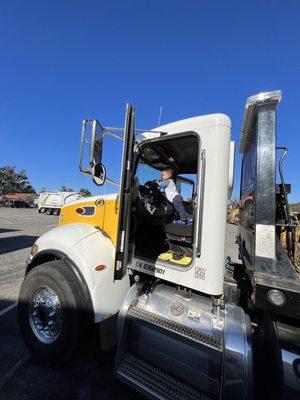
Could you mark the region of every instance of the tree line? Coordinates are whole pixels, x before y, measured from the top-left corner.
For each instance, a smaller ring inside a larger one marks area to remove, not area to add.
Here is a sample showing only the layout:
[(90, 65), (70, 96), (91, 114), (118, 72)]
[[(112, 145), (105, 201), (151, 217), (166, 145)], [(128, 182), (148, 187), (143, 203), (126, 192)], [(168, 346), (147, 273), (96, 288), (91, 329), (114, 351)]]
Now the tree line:
[[(37, 194), (34, 188), (31, 184), (29, 180), (28, 176), (25, 170), (17, 171), (14, 166), (4, 166), (0, 168), (0, 196), (13, 193), (28, 193)], [(84, 196), (91, 196), (91, 192), (85, 188), (81, 188), (79, 193)], [(72, 192), (75, 191), (71, 188), (64, 185), (58, 190), (66, 192)], [(46, 189), (42, 187), (41, 192), (46, 191)]]

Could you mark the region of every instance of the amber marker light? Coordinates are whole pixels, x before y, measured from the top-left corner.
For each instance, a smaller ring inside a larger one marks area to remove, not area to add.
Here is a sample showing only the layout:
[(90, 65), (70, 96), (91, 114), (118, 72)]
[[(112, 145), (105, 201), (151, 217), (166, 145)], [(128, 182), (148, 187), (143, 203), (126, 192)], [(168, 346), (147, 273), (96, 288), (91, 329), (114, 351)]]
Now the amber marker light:
[(105, 266), (106, 265), (101, 264), (99, 266), (98, 264), (95, 268), (96, 271), (100, 271), (104, 270)]
[(38, 251), (38, 246), (35, 244), (34, 244), (31, 249), (31, 256), (34, 256)]

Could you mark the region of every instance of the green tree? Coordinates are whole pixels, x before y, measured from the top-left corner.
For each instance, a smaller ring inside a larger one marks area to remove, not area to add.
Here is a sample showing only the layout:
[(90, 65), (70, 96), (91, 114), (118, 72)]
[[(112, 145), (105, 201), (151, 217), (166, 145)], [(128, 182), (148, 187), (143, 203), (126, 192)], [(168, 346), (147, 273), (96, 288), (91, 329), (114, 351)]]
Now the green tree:
[(92, 194), (89, 190), (85, 188), (81, 188), (79, 192), (82, 196), (87, 197), (92, 196)]
[(11, 193), (36, 193), (33, 187), (30, 183), (27, 174), (25, 170), (17, 171), (14, 166), (5, 166), (0, 168), (0, 195), (3, 195)]

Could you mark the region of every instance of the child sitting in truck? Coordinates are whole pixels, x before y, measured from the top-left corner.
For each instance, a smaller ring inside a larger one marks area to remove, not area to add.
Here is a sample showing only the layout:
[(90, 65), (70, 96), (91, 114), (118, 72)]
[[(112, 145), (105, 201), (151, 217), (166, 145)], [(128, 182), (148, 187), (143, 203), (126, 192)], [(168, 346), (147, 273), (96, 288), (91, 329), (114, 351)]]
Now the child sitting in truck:
[(162, 189), (163, 189), (167, 198), (173, 205), (176, 211), (178, 212), (180, 219), (179, 223), (183, 223), (188, 224), (193, 223), (186, 211), (183, 204), (183, 200), (182, 196), (178, 192), (174, 180), (173, 181), (174, 170), (170, 168), (165, 168), (167, 169), (162, 170), (162, 177), (160, 180), (156, 180), (155, 183)]

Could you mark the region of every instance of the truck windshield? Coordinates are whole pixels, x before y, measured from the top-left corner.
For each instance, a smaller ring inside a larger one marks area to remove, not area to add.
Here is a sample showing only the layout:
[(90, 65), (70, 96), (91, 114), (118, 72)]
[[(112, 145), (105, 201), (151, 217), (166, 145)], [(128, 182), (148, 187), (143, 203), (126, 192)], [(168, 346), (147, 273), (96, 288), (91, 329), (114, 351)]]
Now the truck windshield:
[(136, 175), (139, 181), (140, 185), (144, 185), (146, 182), (159, 179), (161, 178), (161, 171), (150, 166), (149, 165), (142, 162), (139, 162), (136, 173)]
[[(139, 181), (139, 185), (145, 185), (149, 181), (157, 180), (161, 178), (161, 171), (152, 167), (149, 165), (140, 161), (137, 168), (136, 175)], [(176, 183), (176, 187), (178, 191), (182, 196), (184, 201), (192, 201), (193, 195), (193, 184), (182, 179), (178, 176)], [(195, 174), (184, 174), (181, 178), (187, 178), (195, 182), (197, 175)]]

